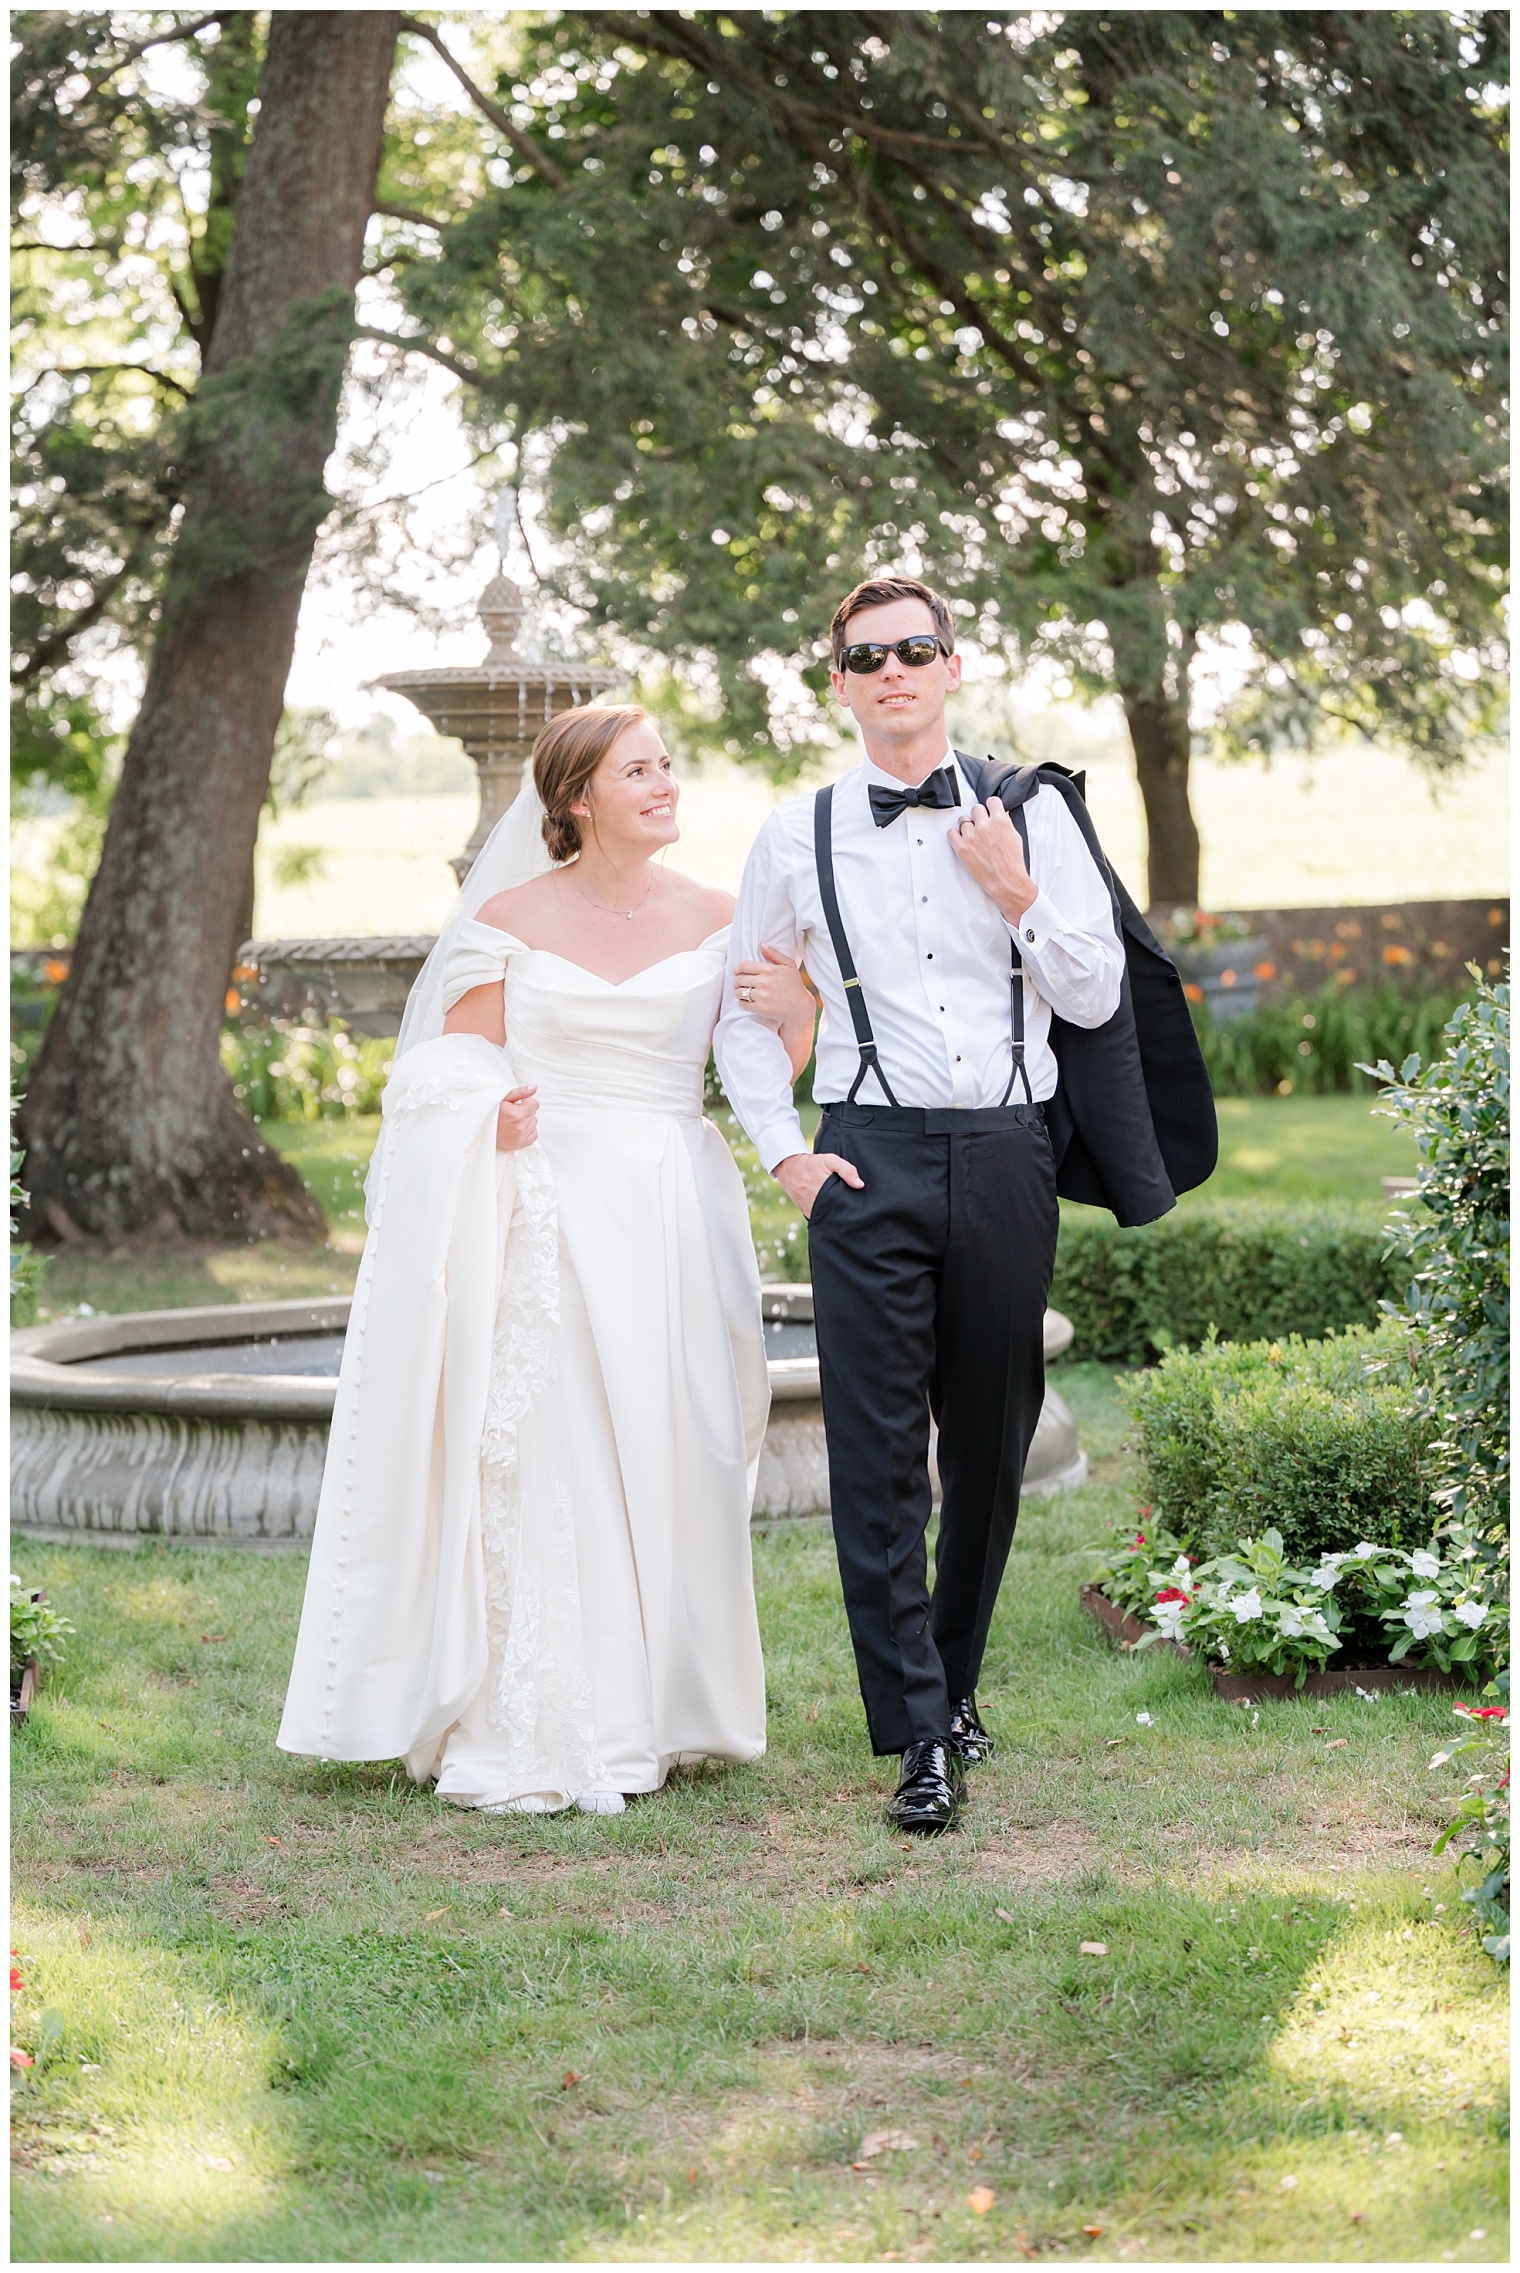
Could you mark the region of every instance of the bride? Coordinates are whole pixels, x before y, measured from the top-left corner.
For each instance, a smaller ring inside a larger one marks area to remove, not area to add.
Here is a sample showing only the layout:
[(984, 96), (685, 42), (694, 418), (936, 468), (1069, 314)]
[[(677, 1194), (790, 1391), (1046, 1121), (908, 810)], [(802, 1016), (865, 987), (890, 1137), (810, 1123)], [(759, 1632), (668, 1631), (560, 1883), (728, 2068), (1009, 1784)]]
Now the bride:
[[(747, 1529), (769, 1399), (756, 1269), (741, 1176), (701, 1103), (733, 900), (654, 862), (677, 837), (678, 788), (655, 724), (636, 706), (564, 712), (537, 739), (532, 778), (486, 844), (407, 1003), (368, 1188), (370, 1226), (348, 1328), (280, 1748), (332, 1760), (398, 1758), (450, 1800), (490, 1811), (621, 1813), (625, 1796), (660, 1789), (672, 1765), (712, 1756), (752, 1762), (765, 1750), (764, 1686)], [(778, 1028), (798, 1073), (812, 1047), (812, 1001), (792, 964), (770, 958), (740, 974), (748, 1008)]]

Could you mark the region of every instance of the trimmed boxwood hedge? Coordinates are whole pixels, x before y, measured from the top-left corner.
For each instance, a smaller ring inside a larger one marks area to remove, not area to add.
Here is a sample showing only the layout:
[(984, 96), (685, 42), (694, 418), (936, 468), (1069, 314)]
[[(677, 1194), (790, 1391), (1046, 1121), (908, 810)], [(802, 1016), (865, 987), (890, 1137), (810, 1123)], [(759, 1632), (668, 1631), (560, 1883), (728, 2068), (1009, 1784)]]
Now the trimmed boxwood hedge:
[(1201, 1343), (1211, 1329), (1230, 1342), (1317, 1336), (1377, 1318), (1381, 1301), (1402, 1298), (1404, 1271), (1397, 1257), (1385, 1257), (1390, 1232), (1377, 1204), (1219, 1201), (1180, 1208), (1153, 1224), (1126, 1230), (1098, 1210), (1063, 1209), (1051, 1302), (1075, 1327), (1074, 1357), (1129, 1364), (1149, 1364), (1168, 1349)]
[(1277, 1527), (1289, 1562), (1301, 1564), (1370, 1541), (1409, 1549), (1428, 1545), (1433, 1525), (1432, 1420), (1413, 1408), (1412, 1337), (1400, 1321), (1311, 1341), (1295, 1338), (1174, 1351), (1126, 1385), (1151, 1521), (1186, 1539), (1196, 1560), (1233, 1551), (1238, 1542)]

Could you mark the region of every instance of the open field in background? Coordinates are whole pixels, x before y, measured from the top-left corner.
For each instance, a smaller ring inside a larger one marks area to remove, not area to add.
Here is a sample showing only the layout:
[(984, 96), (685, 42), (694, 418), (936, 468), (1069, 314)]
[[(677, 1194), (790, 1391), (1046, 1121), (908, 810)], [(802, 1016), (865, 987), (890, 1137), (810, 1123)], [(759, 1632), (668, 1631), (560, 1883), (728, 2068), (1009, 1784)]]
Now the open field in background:
[[(1353, 749), (1320, 762), (1307, 780), (1300, 760), (1281, 758), (1268, 770), (1198, 761), (1193, 771), (1195, 808), (1205, 848), (1203, 894), (1214, 907), (1329, 905), (1481, 896), (1509, 890), (1507, 763), (1496, 756), (1440, 792), (1439, 802), (1403, 757), (1373, 749)], [(264, 825), (255, 923), (259, 936), (426, 932), (437, 928), (455, 889), (446, 861), (464, 845), (474, 821), (474, 798), (454, 795), (317, 802)], [(1143, 827), (1132, 767), (1101, 716), (1053, 710), (1023, 728), (1025, 754), (1089, 768), (1088, 798), (1101, 839), (1120, 874), (1138, 892), (1143, 871)], [(675, 866), (735, 890), (747, 851), (777, 794), (761, 774), (740, 766), (715, 765), (684, 778)], [(275, 855), (292, 846), (312, 846), (323, 854), (320, 872), (303, 885), (275, 881)], [(1014, 750), (993, 726), (978, 735), (979, 711), (969, 711), (961, 739), (974, 749)]]
[[(1115, 1390), (1099, 1366), (1060, 1369), (1095, 1461), (1090, 1485), (1024, 1512), (981, 1688), (1002, 1752), (976, 1776), (963, 1830), (936, 1844), (906, 1844), (879, 1820), (889, 1771), (868, 1756), (827, 1534), (799, 1528), (756, 1541), (771, 1749), (755, 1768), (687, 1774), (616, 1822), (461, 1815), (388, 1767), (323, 1768), (272, 1749), (305, 1568), (300, 1556), (19, 1547), (17, 1565), (79, 1628), (69, 1663), (13, 1743), (21, 2039), (45, 2005), (62, 2016), (55, 2057), (18, 2099), (15, 2255), (22, 2260), (873, 2260), (1504, 2261), (1505, 1979), (1461, 1932), (1453, 1875), (1429, 1863), (1441, 1782), (1424, 1771), (1450, 1710), (1432, 1697), (1225, 1709), (1187, 1665), (1112, 1653), (1076, 1606), (1084, 1549), (1127, 1498)], [(876, 2131), (915, 2142), (861, 2157)]]
[[(264, 1242), (244, 1248), (141, 1250), (120, 1255), (55, 1251), (48, 1261), (39, 1316), (44, 1320), (72, 1314), (82, 1302), (104, 1312), (205, 1303), (309, 1297), (350, 1292), (363, 1240), (362, 1186), (378, 1127), (378, 1116), (357, 1116), (348, 1121), (265, 1125), (265, 1136), (295, 1165), (328, 1214), (334, 1233), (327, 1249)], [(1413, 1142), (1376, 1113), (1365, 1096), (1220, 1099), (1221, 1167), (1206, 1189), (1207, 1196), (1352, 1199), (1380, 1205), (1380, 1177), (1414, 1172)], [(745, 1176), (764, 1276), (805, 1271), (805, 1241), (800, 1218), (760, 1165), (729, 1114), (722, 1122)], [(810, 1133), (817, 1120), (814, 1107), (802, 1116)]]

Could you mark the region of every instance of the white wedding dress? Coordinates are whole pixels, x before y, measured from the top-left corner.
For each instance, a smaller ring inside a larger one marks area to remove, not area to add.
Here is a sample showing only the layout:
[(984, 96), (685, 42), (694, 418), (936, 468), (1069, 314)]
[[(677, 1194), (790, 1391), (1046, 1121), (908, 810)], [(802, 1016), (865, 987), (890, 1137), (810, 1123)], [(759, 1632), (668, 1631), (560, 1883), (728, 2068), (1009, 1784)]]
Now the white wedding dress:
[[(758, 1759), (765, 1745), (764, 1679), (752, 1584), (749, 1517), (769, 1400), (757, 1277), (742, 1181), (720, 1132), (702, 1117), (703, 1079), (723, 982), (725, 931), (617, 985), (468, 916), (452, 923), (441, 968), (443, 1007), (479, 984), (503, 984), (507, 1050), (473, 1036), (437, 1036), (405, 1050), (388, 1086), (370, 1193), (370, 1227), (346, 1343), (296, 1656), (278, 1744), (330, 1759), (402, 1758), (460, 1805), (562, 1807), (593, 1792), (652, 1792), (677, 1762)], [(538, 1084), (539, 1143), (520, 1153), (495, 1150), (496, 1106), (515, 1082)]]

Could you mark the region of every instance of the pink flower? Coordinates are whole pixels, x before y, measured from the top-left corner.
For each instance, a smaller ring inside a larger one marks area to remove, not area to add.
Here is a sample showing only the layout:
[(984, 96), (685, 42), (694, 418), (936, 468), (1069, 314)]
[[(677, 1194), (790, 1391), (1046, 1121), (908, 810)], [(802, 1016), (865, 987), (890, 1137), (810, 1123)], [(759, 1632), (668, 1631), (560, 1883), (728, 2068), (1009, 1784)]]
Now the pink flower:
[(1184, 1590), (1176, 1586), (1170, 1586), (1157, 1593), (1156, 1600), (1158, 1604), (1174, 1602), (1186, 1604), (1192, 1599)]
[(1473, 1707), (1459, 1703), (1454, 1709), (1458, 1713), (1466, 1717), (1481, 1719), (1503, 1719), (1507, 1717), (1508, 1708), (1504, 1706), (1484, 1707)]
[(30, 2069), (34, 2064), (31, 2056), (22, 2050), (12, 2047), (9, 2053), (10, 2064), (19, 2070)]

